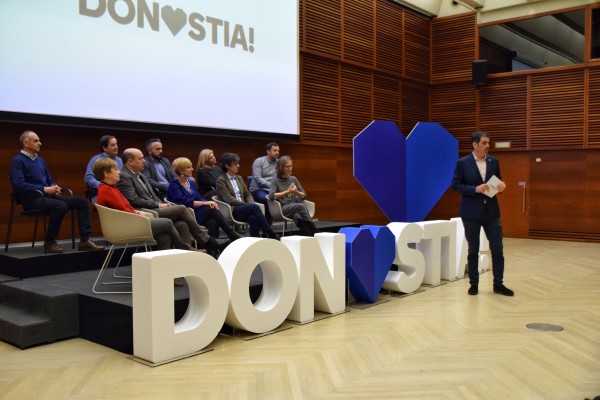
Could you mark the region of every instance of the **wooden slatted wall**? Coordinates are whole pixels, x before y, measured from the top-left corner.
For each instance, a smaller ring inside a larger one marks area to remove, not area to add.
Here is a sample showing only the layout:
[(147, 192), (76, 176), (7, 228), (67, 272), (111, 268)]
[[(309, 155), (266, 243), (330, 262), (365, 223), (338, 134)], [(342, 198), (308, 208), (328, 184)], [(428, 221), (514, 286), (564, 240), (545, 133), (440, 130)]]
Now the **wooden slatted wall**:
[(429, 85), (422, 84), (406, 81), (401, 81), (401, 88), (402, 119), (401, 121), (400, 128), (406, 138), (414, 127), (416, 123), (423, 121), (429, 121)]
[(403, 18), (404, 14), (403, 10), (396, 5), (388, 1), (378, 1), (376, 11), (376, 28), (375, 32), (376, 38), (376, 66), (379, 71), (389, 71), (398, 76), (402, 74), (403, 58), (405, 38), (398, 36), (403, 34)]
[(587, 143), (589, 148), (600, 148), (600, 68), (592, 68), (588, 70), (589, 75), (588, 78), (588, 101), (587, 134)]
[(344, 147), (352, 145), (352, 139), (374, 119), (391, 120), (404, 127), (410, 125), (409, 131), (416, 122), (429, 120), (429, 64), (430, 20), (389, 0), (361, 1), (357, 0), (319, 1), (300, 0), (301, 100), (301, 133), (302, 143), (332, 145)]
[(431, 120), (442, 124), (446, 130), (450, 132), (459, 142), (460, 151), (470, 151), (470, 138), (472, 134), (476, 129), (476, 89), (468, 82), (458, 82), (441, 85), (437, 85), (432, 92), (431, 99)]
[(372, 106), (373, 101), (372, 97), (373, 87), (372, 72), (345, 65), (341, 66), (341, 92), (342, 106), (341, 111), (342, 119), (340, 143), (351, 145), (352, 139), (368, 125), (373, 119)]
[(585, 96), (584, 79), (584, 69), (531, 75), (530, 112), (530, 148), (534, 149), (554, 147), (569, 147), (584, 148), (584, 100)]
[(375, 39), (374, 20), (375, 3), (370, 1), (352, 0), (344, 0), (343, 5), (343, 33), (342, 37), (343, 43), (343, 60), (365, 65), (369, 67), (373, 66), (374, 62), (374, 43)]
[(450, 80), (470, 80), (472, 63), (476, 56), (476, 15), (474, 13), (456, 17), (434, 19), (431, 24), (432, 40), (432, 55), (431, 80), (433, 84)]
[(509, 141), (512, 149), (527, 149), (527, 76), (515, 76), (494, 80), (479, 89), (479, 129), (490, 133), (495, 142), (502, 141)]

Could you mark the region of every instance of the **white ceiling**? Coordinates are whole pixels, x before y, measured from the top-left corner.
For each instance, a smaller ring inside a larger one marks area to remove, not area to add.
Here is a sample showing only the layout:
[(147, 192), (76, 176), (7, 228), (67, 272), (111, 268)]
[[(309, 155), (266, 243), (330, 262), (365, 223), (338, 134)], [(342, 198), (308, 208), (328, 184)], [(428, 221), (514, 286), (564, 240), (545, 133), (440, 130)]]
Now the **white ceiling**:
[(503, 19), (507, 19), (573, 7), (582, 5), (599, 3), (600, 0), (392, 0), (405, 5), (432, 17), (441, 17), (475, 11), (479, 13), (480, 23)]

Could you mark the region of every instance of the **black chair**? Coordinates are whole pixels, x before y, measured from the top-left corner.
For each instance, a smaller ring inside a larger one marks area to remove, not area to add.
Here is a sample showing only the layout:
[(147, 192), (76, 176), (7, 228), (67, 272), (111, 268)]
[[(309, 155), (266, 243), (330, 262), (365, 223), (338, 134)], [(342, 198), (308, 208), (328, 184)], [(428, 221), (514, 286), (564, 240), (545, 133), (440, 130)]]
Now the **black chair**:
[[(11, 193), (11, 203), (5, 245), (5, 252), (7, 252), (9, 246), (13, 222), (15, 215), (29, 217), (35, 219), (32, 241), (32, 248), (36, 247), (35, 246), (36, 237), (39, 219), (41, 218), (43, 222), (43, 231), (44, 239), (47, 229), (47, 224), (46, 220), (47, 214), (44, 208), (33, 209), (25, 210), (21, 205), (21, 211), (17, 214), (15, 210), (17, 205), (20, 205), (14, 193)], [(74, 211), (72, 208), (71, 214), (72, 249), (75, 249), (75, 218)], [(74, 195), (70, 189), (63, 189), (63, 191), (69, 193), (70, 197)], [(36, 190), (37, 194), (43, 199), (45, 195), (40, 191)]]

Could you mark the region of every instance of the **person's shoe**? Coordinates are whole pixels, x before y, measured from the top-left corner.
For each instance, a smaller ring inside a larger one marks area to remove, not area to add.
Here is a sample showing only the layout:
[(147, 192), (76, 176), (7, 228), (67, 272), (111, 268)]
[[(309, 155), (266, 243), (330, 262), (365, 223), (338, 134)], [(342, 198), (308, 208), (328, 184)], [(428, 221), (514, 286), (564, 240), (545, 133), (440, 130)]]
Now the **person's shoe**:
[(500, 294), (506, 296), (514, 296), (514, 292), (503, 285), (501, 284), (499, 285), (495, 285), (493, 290), (494, 292), (495, 293)]
[(471, 284), (469, 289), (468, 290), (468, 294), (471, 295), (477, 295), (478, 293), (478, 285), (476, 284)]
[(218, 251), (221, 252), (228, 246), (232, 243), (232, 240), (228, 240), (224, 242), (223, 242), (218, 245)]
[(279, 241), (280, 241), (281, 237), (281, 235), (277, 233), (271, 232), (267, 234), (267, 238), (273, 239)]
[(104, 250), (104, 246), (101, 246), (97, 245), (90, 240), (84, 242), (80, 242), (78, 245), (78, 251), (99, 251)]
[(234, 241), (243, 237), (243, 236), (236, 232), (237, 231), (232, 231), (230, 235), (228, 235), (228, 238), (231, 240), (229, 241)]
[(50, 241), (46, 241), (44, 244), (44, 248), (46, 253), (55, 254), (60, 254), (64, 252), (64, 250), (58, 245), (56, 241), (52, 240)]

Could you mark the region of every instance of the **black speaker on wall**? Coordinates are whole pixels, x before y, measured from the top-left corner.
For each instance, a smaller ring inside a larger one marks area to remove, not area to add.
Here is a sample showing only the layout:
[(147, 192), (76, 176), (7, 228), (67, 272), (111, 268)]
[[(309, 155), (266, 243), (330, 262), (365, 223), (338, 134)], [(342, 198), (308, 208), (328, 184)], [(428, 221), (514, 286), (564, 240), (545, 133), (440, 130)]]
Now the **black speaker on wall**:
[(472, 64), (472, 81), (474, 86), (478, 88), (486, 84), (487, 82), (487, 68), (488, 70), (487, 60), (474, 60)]

